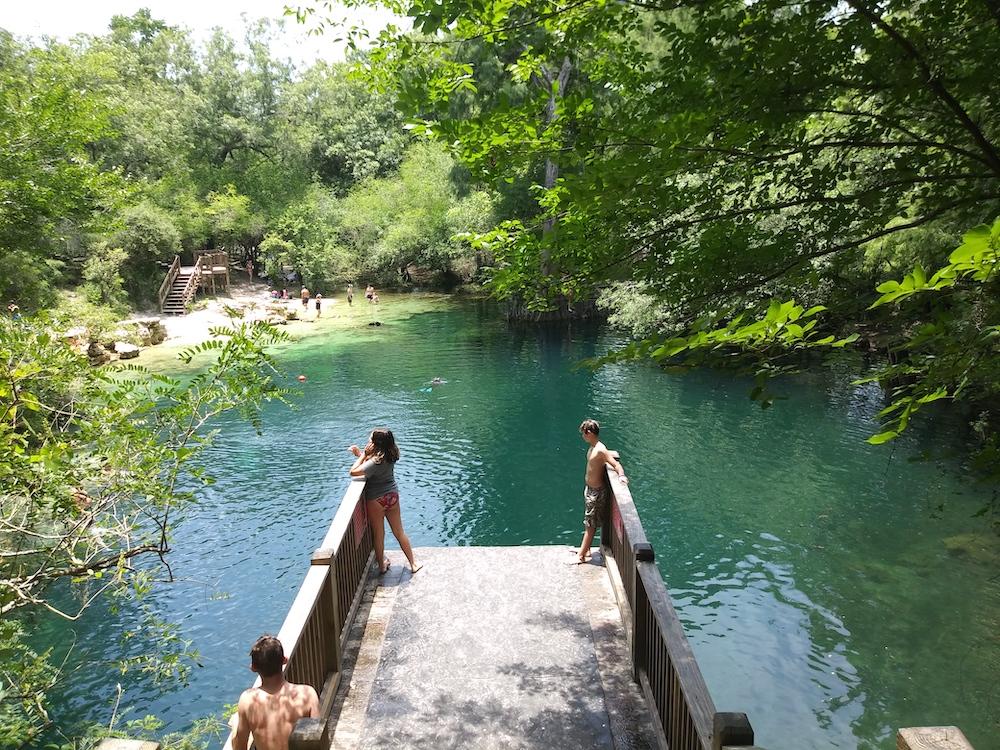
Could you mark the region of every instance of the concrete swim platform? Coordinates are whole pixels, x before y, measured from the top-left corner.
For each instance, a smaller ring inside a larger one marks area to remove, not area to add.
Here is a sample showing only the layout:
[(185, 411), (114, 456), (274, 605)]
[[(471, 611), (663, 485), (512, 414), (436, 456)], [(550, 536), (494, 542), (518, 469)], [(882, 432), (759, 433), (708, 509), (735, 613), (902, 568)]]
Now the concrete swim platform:
[(575, 556), (568, 546), (419, 548), (415, 554), (425, 567), (412, 576), (400, 551), (388, 553), (392, 566), (384, 577), (370, 576), (344, 650), (344, 670), (330, 719), (332, 748), (351, 748), (656, 748), (656, 734), (643, 695), (631, 675), (631, 660), (619, 609), (601, 554), (596, 550), (591, 564), (574, 565)]

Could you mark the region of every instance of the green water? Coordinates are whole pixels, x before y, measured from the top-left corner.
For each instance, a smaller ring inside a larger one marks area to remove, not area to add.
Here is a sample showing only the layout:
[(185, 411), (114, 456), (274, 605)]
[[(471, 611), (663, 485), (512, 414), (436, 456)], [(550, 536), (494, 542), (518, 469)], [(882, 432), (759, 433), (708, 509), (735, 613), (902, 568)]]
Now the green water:
[[(403, 454), (397, 469), (406, 527), (415, 545), (576, 544), (581, 534), (584, 450), (576, 427), (585, 416), (601, 420), (605, 442), (622, 453), (643, 522), (718, 709), (748, 712), (761, 746), (771, 749), (892, 748), (895, 726), (958, 724), (979, 750), (996, 747), (1000, 728), (1000, 549), (972, 515), (985, 497), (950, 467), (907, 460), (927, 446), (947, 447), (954, 438), (944, 432), (915, 432), (892, 449), (866, 446), (881, 400), (876, 388), (851, 385), (849, 375), (800, 378), (784, 386), (788, 399), (765, 413), (747, 399), (748, 382), (708, 371), (675, 378), (643, 365), (615, 365), (593, 372), (573, 366), (620, 343), (611, 332), (594, 327), (509, 328), (485, 304), (389, 299), (379, 314), (387, 325), (334, 328), (278, 352), (289, 376), (307, 375), (294, 409), (270, 407), (262, 436), (229, 419), (207, 459), (217, 479), (177, 527), (173, 565), (182, 581), (156, 589), (152, 601), (203, 655), (189, 686), (156, 685), (142, 676), (116, 674), (103, 665), (122, 655), (117, 636), (134, 625), (138, 613), (96, 610), (71, 629), (78, 644), (72, 662), (83, 665), (57, 700), (55, 720), (106, 719), (118, 680), (125, 687), (123, 705), (158, 714), (175, 729), (234, 700), (251, 678), (245, 667), (247, 647), (261, 631), (276, 631), (346, 484), (347, 448), (379, 423), (393, 427)], [(39, 623), (39, 640), (63, 645), (70, 637), (65, 624)], [(156, 646), (140, 634), (128, 646), (133, 654)], [(448, 381), (430, 392), (423, 390), (435, 375)]]

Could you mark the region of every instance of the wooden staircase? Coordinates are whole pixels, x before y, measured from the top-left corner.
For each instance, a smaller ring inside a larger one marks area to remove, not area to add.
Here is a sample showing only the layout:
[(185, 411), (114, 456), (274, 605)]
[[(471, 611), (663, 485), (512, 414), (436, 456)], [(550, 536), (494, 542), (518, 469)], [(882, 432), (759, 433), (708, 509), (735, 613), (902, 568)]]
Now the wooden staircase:
[(194, 291), (196, 285), (191, 283), (192, 271), (180, 270), (175, 277), (161, 305), (161, 313), (179, 315), (187, 313), (186, 306), (192, 296), (188, 293)]
[(162, 314), (184, 315), (187, 311), (186, 306), (194, 296), (198, 288), (201, 274), (201, 259), (199, 258), (194, 267), (181, 267), (179, 256), (175, 256), (173, 261), (160, 287), (158, 297)]

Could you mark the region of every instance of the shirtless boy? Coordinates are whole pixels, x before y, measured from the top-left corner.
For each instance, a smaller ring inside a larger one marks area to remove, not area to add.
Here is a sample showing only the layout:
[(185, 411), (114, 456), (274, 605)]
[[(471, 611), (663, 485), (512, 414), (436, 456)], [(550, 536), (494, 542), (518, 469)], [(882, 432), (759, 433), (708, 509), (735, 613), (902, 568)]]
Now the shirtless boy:
[(586, 563), (589, 558), (591, 544), (597, 529), (606, 515), (610, 490), (607, 480), (606, 465), (611, 464), (622, 482), (628, 483), (622, 466), (599, 439), (600, 424), (595, 420), (587, 418), (580, 426), (581, 435), (589, 446), (586, 465), (584, 497), (585, 501), (584, 534), (581, 546), (578, 553), (578, 563)]
[(259, 638), (251, 649), (251, 669), (261, 677), (261, 686), (244, 691), (239, 699), (236, 730), (232, 742), (233, 750), (247, 750), (251, 733), (257, 750), (287, 750), (289, 737), (298, 718), (316, 718), (319, 713), (319, 700), (315, 689), (308, 685), (293, 684), (285, 681), (281, 668), (287, 661), (283, 653), (282, 644), (275, 637), (264, 635)]

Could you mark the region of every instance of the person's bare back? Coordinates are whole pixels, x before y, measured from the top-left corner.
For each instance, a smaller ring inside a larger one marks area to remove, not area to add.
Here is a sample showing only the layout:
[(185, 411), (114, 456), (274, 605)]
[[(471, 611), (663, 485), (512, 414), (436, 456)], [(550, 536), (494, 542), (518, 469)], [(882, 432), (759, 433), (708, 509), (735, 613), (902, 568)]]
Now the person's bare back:
[(317, 716), (319, 709), (319, 701), (315, 689), (308, 685), (283, 682), (275, 692), (269, 692), (263, 687), (257, 687), (244, 691), (239, 700), (238, 709), (239, 735), (246, 731), (251, 734), (257, 750), (287, 750), (289, 738), (296, 722), (301, 718)]
[(287, 663), (282, 644), (275, 636), (265, 635), (257, 639), (250, 652), (252, 670), (260, 676), (261, 685), (244, 691), (240, 697), (232, 741), (232, 750), (247, 750), (252, 737), (257, 750), (287, 750), (290, 736), (298, 719), (319, 717), (319, 699), (316, 691), (312, 686), (287, 682), (284, 678), (283, 668)]

